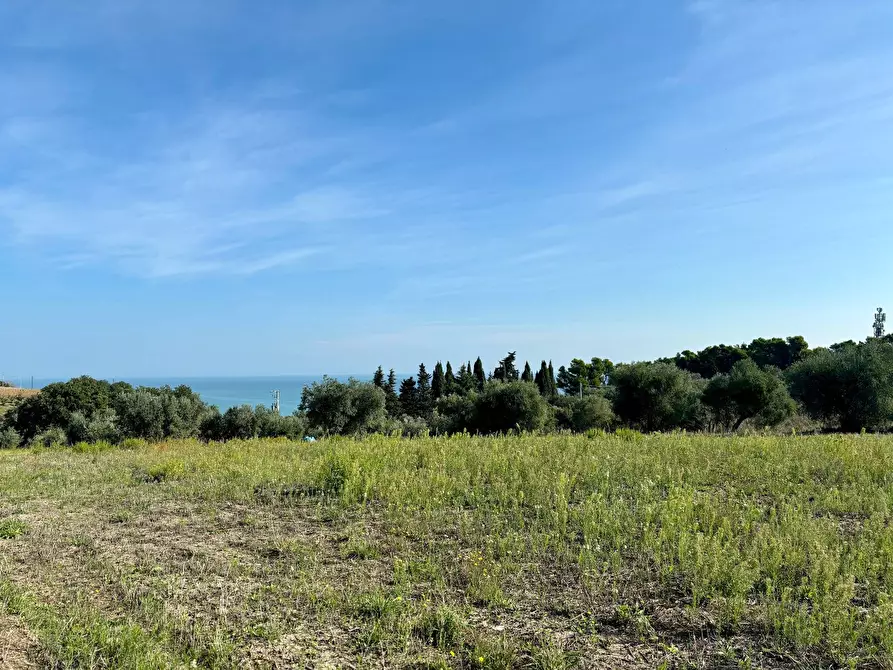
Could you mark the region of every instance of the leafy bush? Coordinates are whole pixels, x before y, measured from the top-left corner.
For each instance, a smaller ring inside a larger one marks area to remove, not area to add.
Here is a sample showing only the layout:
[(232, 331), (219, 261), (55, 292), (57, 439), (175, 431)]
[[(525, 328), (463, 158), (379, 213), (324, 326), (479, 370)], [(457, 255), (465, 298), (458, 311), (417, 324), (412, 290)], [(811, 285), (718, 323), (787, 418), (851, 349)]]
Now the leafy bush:
[(305, 434), (306, 422), (304, 416), (298, 413), (288, 416), (283, 416), (264, 406), (259, 405), (255, 409), (256, 432), (259, 438), (273, 438), (282, 437), (292, 440), (298, 440)]
[(436, 434), (452, 434), (475, 430), (475, 408), (477, 400), (477, 395), (474, 391), (470, 391), (465, 395), (455, 394), (441, 398), (438, 402), (431, 424), (432, 431)]
[(405, 415), (400, 419), (389, 423), (389, 433), (396, 434), (409, 438), (426, 437), (430, 433), (428, 423), (422, 418)]
[(135, 481), (146, 483), (160, 483), (165, 481), (178, 479), (184, 475), (186, 471), (186, 467), (182, 460), (170, 460), (165, 462), (160, 463), (144, 468), (135, 468), (132, 474)]
[(148, 446), (148, 442), (140, 438), (134, 438), (130, 437), (123, 440), (120, 445), (120, 448), (126, 450), (135, 450), (143, 448)]
[(74, 413), (78, 412), (89, 421), (99, 411), (107, 409), (116, 395), (130, 389), (129, 385), (121, 383), (114, 384), (84, 376), (66, 382), (50, 384), (42, 389), (40, 393), (24, 400), (16, 410), (13, 427), (21, 434), (26, 441), (30, 441), (35, 435), (52, 427), (60, 428), (67, 431)]
[(20, 436), (13, 428), (5, 428), (0, 431), (0, 449), (12, 449), (18, 447), (22, 441)]
[(115, 448), (113, 444), (103, 440), (92, 442), (77, 442), (72, 446), (72, 450), (76, 453), (86, 453), (95, 454)]
[(475, 415), (474, 428), (479, 432), (487, 434), (506, 432), (511, 430), (532, 431), (540, 430), (545, 426), (550, 414), (549, 406), (534, 384), (519, 381), (505, 383), (489, 382), (475, 400)]
[(87, 419), (80, 411), (72, 413), (69, 424), (66, 431), (69, 443), (105, 441), (116, 444), (119, 440), (119, 429), (117, 423), (117, 415), (113, 409), (107, 408), (95, 412), (93, 418)]
[(251, 439), (257, 437), (257, 430), (258, 422), (254, 409), (248, 404), (228, 409), (223, 416), (223, 439)]
[(862, 344), (842, 346), (832, 350), (824, 349), (816, 350), (808, 357), (792, 366), (787, 375), (791, 395), (799, 402), (810, 417), (832, 428), (838, 428), (846, 432), (857, 432), (863, 428), (874, 429), (887, 427), (893, 417), (893, 345), (882, 341), (870, 341)]
[(646, 432), (661, 431), (683, 428), (696, 429), (703, 424), (703, 409), (701, 403), (701, 393), (705, 382), (701, 379), (669, 362), (624, 364), (617, 365), (611, 378), (614, 412), (623, 424)]
[(52, 447), (65, 446), (69, 443), (65, 431), (57, 427), (52, 427), (40, 433), (39, 433), (32, 438), (29, 443), (32, 446)]
[(753, 360), (745, 359), (735, 363), (729, 374), (721, 374), (714, 377), (708, 382), (703, 394), (703, 402), (709, 410), (714, 424), (725, 429), (737, 430), (745, 420), (756, 418), (764, 425), (776, 425), (794, 414), (796, 407), (776, 369), (761, 369)]
[(136, 437), (148, 440), (161, 440), (165, 435), (165, 415), (162, 397), (144, 388), (140, 388), (133, 391), (121, 394), (116, 398), (116, 404), (119, 425), (121, 432), (129, 437)]
[(593, 393), (582, 397), (565, 396), (556, 399), (556, 420), (559, 428), (567, 429), (576, 432), (584, 432), (598, 428), (604, 429), (610, 426), (614, 420), (614, 415), (609, 401), (600, 393)]
[(384, 391), (370, 383), (356, 381), (352, 379), (345, 384), (333, 379), (325, 378), (322, 382), (316, 382), (304, 389), (300, 409), (306, 416), (310, 430), (328, 434), (351, 435), (379, 432), (386, 427), (386, 400)]

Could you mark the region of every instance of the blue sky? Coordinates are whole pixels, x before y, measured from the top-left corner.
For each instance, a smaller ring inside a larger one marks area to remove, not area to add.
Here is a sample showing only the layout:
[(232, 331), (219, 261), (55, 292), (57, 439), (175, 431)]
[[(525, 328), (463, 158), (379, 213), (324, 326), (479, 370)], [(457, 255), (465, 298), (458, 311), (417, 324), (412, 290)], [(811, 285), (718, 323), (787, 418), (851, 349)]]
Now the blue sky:
[(5, 0), (0, 8), (0, 375), (204, 375), (368, 372), (379, 363), (410, 371), (420, 360), (484, 358), (489, 367), (509, 348), (532, 360), (599, 356), (631, 361), (760, 336), (802, 334), (815, 345), (868, 335), (873, 310), (893, 296), (890, 251), (893, 235), (893, 3), (886, 1), (546, 0), (476, 2), (240, 0)]

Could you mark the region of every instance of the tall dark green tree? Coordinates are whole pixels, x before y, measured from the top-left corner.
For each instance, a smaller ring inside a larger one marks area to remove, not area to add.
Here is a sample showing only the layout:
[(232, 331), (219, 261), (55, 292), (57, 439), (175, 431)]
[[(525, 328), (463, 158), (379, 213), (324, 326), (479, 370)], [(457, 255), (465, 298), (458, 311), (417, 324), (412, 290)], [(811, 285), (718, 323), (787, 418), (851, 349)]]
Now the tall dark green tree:
[(452, 368), (451, 363), (448, 361), (446, 365), (446, 369), (444, 377), (444, 396), (448, 396), (456, 393), (456, 380)]
[(757, 338), (744, 347), (749, 357), (761, 368), (774, 367), (784, 371), (803, 358), (808, 350), (808, 344), (802, 336), (793, 336), (785, 339), (779, 338)]
[(373, 379), (373, 383), (376, 387), (384, 389), (385, 381), (384, 373), (382, 366), (379, 366), (374, 374)]
[(409, 416), (419, 416), (418, 398), (418, 394), (415, 377), (410, 377), (401, 382), (399, 393), (399, 402), (402, 413)]
[(439, 360), (436, 364), (431, 381), (431, 393), (432, 397), (435, 402), (445, 395), (445, 375), (442, 363)]
[(515, 365), (516, 357), (516, 352), (509, 352), (504, 359), (500, 360), (498, 365), (492, 374), (492, 378), (499, 381), (517, 381), (519, 378), (519, 374)]
[(568, 395), (579, 395), (581, 390), (586, 394), (603, 385), (606, 377), (613, 371), (614, 365), (609, 359), (592, 358), (591, 362), (587, 363), (581, 359), (573, 359), (568, 367), (563, 366), (559, 368), (556, 380), (558, 388)]
[(430, 416), (433, 411), (434, 405), (434, 401), (432, 393), (431, 378), (425, 367), (423, 362), (419, 366), (416, 385), (417, 393), (417, 405), (419, 416), (426, 417)]
[(548, 398), (553, 398), (557, 396), (558, 392), (554, 369), (553, 365), (550, 359), (547, 370), (548, 376)]
[(521, 376), (522, 381), (530, 383), (534, 381), (533, 374), (529, 363), (526, 360), (524, 370)]
[(540, 392), (543, 397), (549, 397), (548, 374), (548, 369), (546, 361), (543, 360), (539, 369), (535, 376), (534, 381)]
[(473, 374), (476, 381), (476, 386), (478, 391), (482, 391), (486, 382), (486, 376), (481, 359), (478, 357), (474, 363)]
[(388, 415), (395, 418), (400, 417), (401, 406), (397, 391), (397, 377), (393, 368), (389, 372), (386, 384), (384, 389), (386, 400), (386, 407)]
[(738, 346), (721, 344), (707, 347), (696, 354), (688, 350), (683, 351), (672, 360), (681, 369), (699, 375), (705, 379), (709, 379), (718, 374), (728, 374), (735, 363), (748, 357), (748, 353), (744, 347)]
[(463, 364), (460, 368), (459, 374), (456, 380), (456, 392), (466, 395), (477, 389), (478, 382), (472, 372), (470, 364)]

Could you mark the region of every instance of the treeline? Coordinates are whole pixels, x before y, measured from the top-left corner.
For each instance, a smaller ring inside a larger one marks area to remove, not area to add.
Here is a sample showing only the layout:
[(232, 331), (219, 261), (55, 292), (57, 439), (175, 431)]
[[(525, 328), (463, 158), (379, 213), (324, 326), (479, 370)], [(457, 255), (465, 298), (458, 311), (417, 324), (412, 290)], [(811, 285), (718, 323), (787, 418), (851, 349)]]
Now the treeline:
[(502, 432), (515, 429), (530, 430), (564, 429), (576, 431), (628, 427), (648, 432), (674, 430), (736, 431), (746, 424), (759, 428), (774, 427), (797, 415), (826, 431), (888, 430), (893, 422), (893, 334), (863, 342), (845, 341), (826, 348), (810, 349), (805, 337), (759, 338), (747, 344), (710, 346), (697, 352), (685, 350), (672, 357), (652, 361), (617, 364), (604, 358), (576, 359), (555, 371), (551, 362), (542, 361), (535, 374), (528, 361), (520, 371), (515, 351), (510, 353), (487, 375), (480, 359), (461, 365), (456, 375), (450, 362), (436, 364), (431, 375), (422, 363), (416, 376), (398, 382), (393, 370), (386, 376), (380, 366), (371, 383), (383, 392), (386, 413), (392, 420), (422, 422), (433, 432)]
[(555, 371), (552, 362), (542, 361), (535, 372), (528, 362), (520, 370), (516, 352), (510, 352), (488, 373), (481, 359), (463, 362), (456, 371), (450, 362), (437, 362), (431, 373), (423, 363), (415, 375), (399, 380), (394, 370), (377, 369), (371, 382), (339, 381), (328, 378), (304, 388), (300, 407), (291, 416), (282, 416), (268, 408), (244, 406), (220, 412), (187, 387), (140, 388), (83, 377), (45, 387), (39, 394), (21, 400), (0, 419), (0, 447), (106, 441), (114, 444), (129, 439), (196, 438), (218, 440), (382, 433), (403, 435), (565, 430), (579, 432), (627, 427), (645, 432), (677, 430), (735, 431), (745, 425), (760, 428), (776, 426), (798, 414), (820, 429), (833, 431), (888, 430), (893, 424), (893, 339), (889, 336), (811, 349), (803, 337), (758, 339), (746, 345), (717, 345), (655, 361), (616, 364), (603, 358), (575, 359)]
[(297, 440), (305, 434), (302, 416), (282, 416), (263, 406), (254, 408), (247, 406), (232, 408), (222, 414), (217, 407), (207, 405), (188, 386), (153, 388), (145, 387), (135, 388), (124, 382), (111, 383), (87, 377), (79, 377), (66, 382), (50, 384), (38, 394), (21, 400), (0, 419), (0, 448), (33, 445), (75, 444), (79, 442), (107, 442), (116, 444), (128, 439), (155, 441), (171, 438), (201, 438), (207, 440), (245, 439), (255, 437), (284, 437)]

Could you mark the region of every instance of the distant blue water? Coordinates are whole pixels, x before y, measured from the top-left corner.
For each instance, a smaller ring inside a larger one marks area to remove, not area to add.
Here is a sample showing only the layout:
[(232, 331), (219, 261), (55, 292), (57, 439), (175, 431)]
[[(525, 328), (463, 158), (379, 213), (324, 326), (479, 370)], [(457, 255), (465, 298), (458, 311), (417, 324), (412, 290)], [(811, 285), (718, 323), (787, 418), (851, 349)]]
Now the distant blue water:
[[(322, 376), (291, 375), (289, 376), (257, 377), (209, 377), (201, 378), (179, 377), (147, 378), (116, 378), (108, 381), (124, 381), (136, 386), (148, 386), (157, 387), (167, 385), (174, 387), (184, 384), (199, 394), (206, 403), (217, 406), (223, 411), (231, 407), (247, 404), (254, 406), (258, 404), (268, 406), (272, 404), (271, 390), (279, 390), (281, 394), (281, 411), (283, 415), (290, 414), (299, 406), (303, 387), (322, 380)], [(54, 379), (34, 379), (34, 388), (41, 388), (50, 383), (64, 380)], [(335, 377), (345, 382), (350, 376), (363, 381), (371, 380), (371, 375), (352, 375)], [(30, 386), (31, 379), (9, 380), (25, 387)]]

